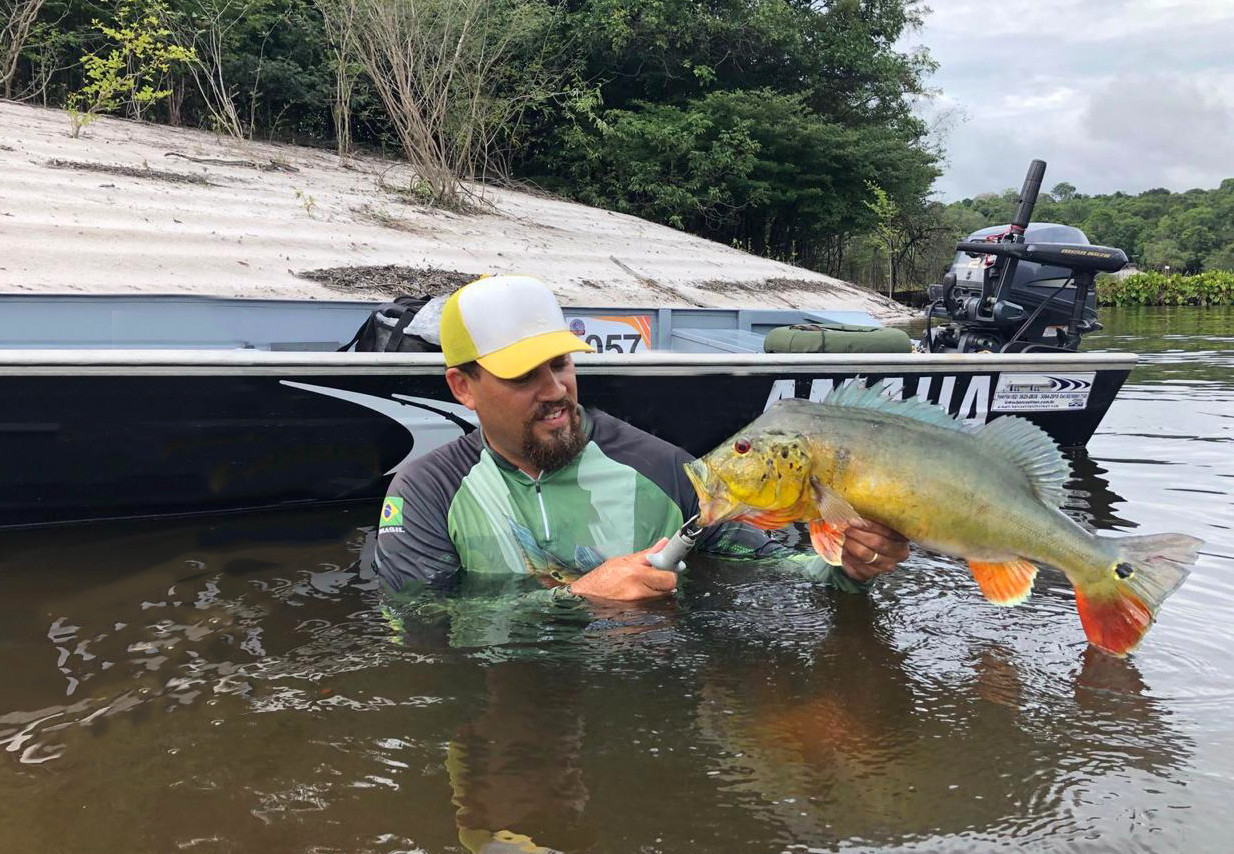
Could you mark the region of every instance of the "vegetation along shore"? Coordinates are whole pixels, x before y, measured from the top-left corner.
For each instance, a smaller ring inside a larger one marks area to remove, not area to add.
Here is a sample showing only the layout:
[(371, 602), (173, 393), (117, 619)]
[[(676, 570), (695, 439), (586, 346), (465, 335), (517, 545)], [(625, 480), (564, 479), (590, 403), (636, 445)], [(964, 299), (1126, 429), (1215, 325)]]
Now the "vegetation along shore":
[(1234, 305), (1234, 272), (1227, 270), (1209, 270), (1193, 275), (1143, 272), (1124, 277), (1103, 277), (1098, 283), (1097, 295), (1100, 306), (1180, 306), (1184, 305), (1201, 306)]
[[(946, 156), (938, 137), (913, 109), (927, 95), (935, 63), (927, 49), (904, 47), (927, 11), (915, 0), (715, 3), (494, 0), (0, 0), (0, 98), (64, 110), (64, 132), (89, 146), (101, 115), (207, 130), (234, 142), (280, 141), (332, 149), (344, 164), (357, 152), (397, 155), (412, 167), (401, 188), (409, 201), (459, 213), (472, 209), (488, 188), (517, 186), (640, 218), (753, 253), (903, 297), (939, 279), (957, 241), (978, 228), (1008, 222), (1018, 193), (1012, 189), (944, 203), (931, 195)], [(1079, 226), (1093, 242), (1124, 248), (1137, 267), (1172, 273), (1234, 271), (1234, 177), (1215, 188), (1087, 196), (1065, 179), (1041, 196), (1035, 219)], [(1213, 300), (1226, 287), (1212, 277), (1160, 286), (1139, 280), (1105, 287), (1115, 301), (1141, 289), (1153, 299)]]

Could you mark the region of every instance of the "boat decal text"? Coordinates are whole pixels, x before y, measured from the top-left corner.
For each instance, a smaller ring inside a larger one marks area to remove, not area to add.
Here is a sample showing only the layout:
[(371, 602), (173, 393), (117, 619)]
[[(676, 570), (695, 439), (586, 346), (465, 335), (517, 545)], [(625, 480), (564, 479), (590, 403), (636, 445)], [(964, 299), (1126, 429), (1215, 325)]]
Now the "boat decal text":
[(1016, 374), (1004, 374), (1000, 376), (992, 399), (991, 410), (999, 412), (1066, 411), (1085, 409), (1095, 380), (1095, 372), (1086, 373)]
[[(868, 384), (879, 387), (882, 394), (892, 399), (904, 399), (915, 397), (924, 400), (965, 421), (984, 424), (991, 410), (991, 375), (925, 375), (883, 377)], [(822, 378), (799, 380), (790, 378), (774, 380), (764, 411), (776, 401), (785, 398), (804, 397), (812, 401), (822, 401), (834, 388), (856, 382), (857, 378), (838, 379)]]
[(569, 330), (595, 348), (596, 352), (634, 353), (653, 349), (651, 342), (651, 315), (632, 315), (630, 316), (594, 316), (574, 317), (569, 320)]

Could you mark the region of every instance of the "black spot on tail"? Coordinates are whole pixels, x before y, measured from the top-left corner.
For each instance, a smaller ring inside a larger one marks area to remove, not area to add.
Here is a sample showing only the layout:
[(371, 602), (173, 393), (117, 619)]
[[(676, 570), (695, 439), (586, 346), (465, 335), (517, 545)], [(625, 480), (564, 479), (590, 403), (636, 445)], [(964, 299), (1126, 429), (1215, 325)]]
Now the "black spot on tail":
[(1129, 578), (1134, 573), (1134, 568), (1129, 564), (1125, 562), (1121, 562), (1115, 566), (1115, 574), (1121, 579)]

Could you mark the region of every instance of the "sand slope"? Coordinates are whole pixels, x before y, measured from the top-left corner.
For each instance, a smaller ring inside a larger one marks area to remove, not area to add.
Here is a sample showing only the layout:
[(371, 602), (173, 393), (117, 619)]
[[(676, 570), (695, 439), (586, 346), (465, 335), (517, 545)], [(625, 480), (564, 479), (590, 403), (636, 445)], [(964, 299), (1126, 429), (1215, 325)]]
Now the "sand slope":
[[(296, 272), (331, 267), (397, 264), (468, 272), (524, 272), (546, 279), (566, 304), (602, 305), (787, 307), (860, 309), (889, 320), (910, 316), (907, 310), (874, 293), (804, 269), (765, 259), (633, 217), (516, 191), (487, 189), (488, 214), (458, 215), (409, 204), (396, 188), (408, 186), (408, 172), (401, 164), (367, 157), (343, 160), (328, 152), (304, 147), (225, 140), (205, 132), (101, 118), (72, 140), (67, 119), (58, 111), (0, 101), (0, 292), (197, 293), (229, 296), (332, 299), (354, 297), (296, 276)], [(241, 161), (240, 165), (197, 162), (187, 159)]]

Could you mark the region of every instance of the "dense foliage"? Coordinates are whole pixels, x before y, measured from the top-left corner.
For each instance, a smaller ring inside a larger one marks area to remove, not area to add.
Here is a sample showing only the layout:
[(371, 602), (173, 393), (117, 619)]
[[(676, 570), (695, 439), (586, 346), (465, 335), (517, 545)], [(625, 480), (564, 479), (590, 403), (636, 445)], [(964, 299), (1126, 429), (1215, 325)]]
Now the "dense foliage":
[(1150, 306), (1173, 305), (1234, 305), (1234, 272), (1227, 270), (1213, 270), (1193, 275), (1169, 274), (1154, 272), (1139, 273), (1121, 278), (1103, 277), (1099, 280), (1097, 292), (1099, 304), (1114, 306), (1145, 305)]
[[(1091, 242), (1122, 248), (1137, 267), (1191, 273), (1207, 270), (1234, 270), (1234, 178), (1228, 178), (1213, 190), (1195, 189), (1180, 193), (1155, 188), (1135, 195), (1118, 192), (1106, 195), (1085, 196), (1069, 183), (1060, 183), (1040, 198), (1033, 219), (1076, 226), (1084, 231)], [(989, 194), (951, 204), (948, 208), (977, 227), (1008, 222), (1016, 205), (1017, 192), (1009, 189), (1000, 195)]]
[(576, 38), (577, 77), (595, 87), (595, 101), (572, 107), (573, 122), (555, 122), (530, 145), (520, 168), (547, 186), (590, 203), (634, 213), (760, 253), (828, 270), (839, 265), (847, 238), (873, 228), (867, 181), (874, 181), (903, 207), (920, 206), (936, 174), (936, 155), (926, 147), (926, 129), (910, 112), (909, 96), (920, 93), (931, 64), (927, 56), (897, 52), (895, 41), (919, 20), (913, 0), (711, 0), (581, 0), (562, 19), (562, 43)]
[[(650, 219), (759, 253), (901, 293), (936, 280), (951, 259), (953, 243), (979, 227), (1007, 222), (1016, 201), (1014, 190), (945, 205), (928, 198), (941, 155), (910, 108), (934, 66), (927, 54), (897, 47), (927, 10), (915, 0), (409, 0), (0, 0), (0, 95), (82, 111), (209, 128), (220, 133), (332, 146), (344, 154), (359, 146), (417, 159), (439, 150), (438, 173), (422, 162), (420, 172), (528, 181), (565, 196)], [(1234, 185), (1234, 178), (1214, 190), (1085, 196), (1067, 183), (1042, 196), (1035, 219), (1079, 225), (1093, 241), (1123, 247), (1141, 267), (1191, 272), (1234, 268)], [(435, 179), (411, 191), (442, 204), (450, 193)], [(400, 41), (378, 42), (395, 27)]]
[[(490, 160), (480, 171), (534, 182), (569, 197), (639, 215), (758, 252), (827, 269), (839, 270), (852, 239), (876, 228), (869, 185), (874, 184), (901, 210), (920, 210), (936, 173), (937, 154), (927, 144), (927, 130), (909, 109), (932, 67), (928, 55), (897, 50), (899, 36), (919, 22), (918, 0), (485, 0), (432, 0), (433, 21), (463, 7), (492, 16), (516, 14), (539, 29), (503, 43), (513, 74), (495, 77), (481, 104), (500, 98), (521, 104), (503, 130), (486, 140)], [(229, 134), (335, 144), (341, 128), (359, 145), (391, 149), (407, 138), (386, 109), (393, 100), (364, 73), (362, 51), (343, 50), (342, 9), (372, 15), (375, 6), (398, 7), (407, 0), (132, 0), (134, 13), (154, 12), (196, 63), (157, 70), (158, 103), (130, 100), (109, 107), (132, 117), (201, 126)], [(12, 97), (65, 107), (88, 82), (83, 56), (113, 52), (117, 9), (102, 0), (44, 0), (8, 85)], [(540, 83), (534, 92), (518, 85), (532, 76)], [(350, 121), (339, 124), (340, 99)]]

